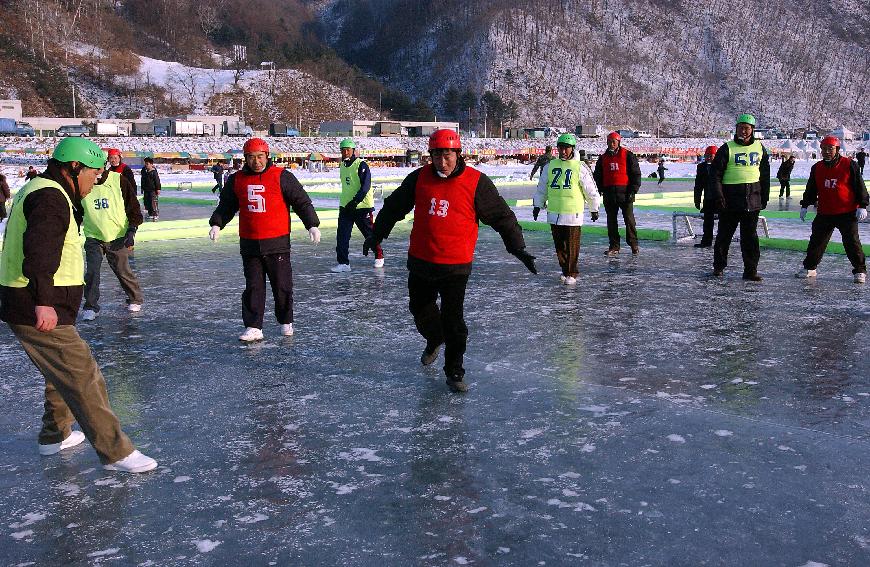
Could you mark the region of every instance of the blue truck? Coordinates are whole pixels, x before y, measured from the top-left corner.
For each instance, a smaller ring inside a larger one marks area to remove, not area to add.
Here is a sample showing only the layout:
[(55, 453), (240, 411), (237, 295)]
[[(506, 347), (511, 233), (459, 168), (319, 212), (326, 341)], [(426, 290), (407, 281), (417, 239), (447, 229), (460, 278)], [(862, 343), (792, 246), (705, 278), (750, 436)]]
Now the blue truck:
[(35, 131), (28, 123), (19, 121), (9, 118), (0, 118), (0, 136), (7, 136), (30, 137), (35, 136)]

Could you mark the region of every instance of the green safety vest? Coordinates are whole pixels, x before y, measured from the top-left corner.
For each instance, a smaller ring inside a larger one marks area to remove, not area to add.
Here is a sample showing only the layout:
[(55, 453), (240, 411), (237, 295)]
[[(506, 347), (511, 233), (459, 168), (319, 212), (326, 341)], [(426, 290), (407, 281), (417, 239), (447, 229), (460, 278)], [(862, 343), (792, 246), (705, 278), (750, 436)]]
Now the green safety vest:
[(83, 231), (86, 237), (93, 238), (105, 242), (109, 242), (125, 236), (130, 225), (125, 210), (123, 196), (121, 190), (121, 175), (116, 172), (109, 172), (105, 183), (94, 185), (92, 190), (82, 201), (84, 209)]
[(548, 162), (547, 195), (547, 211), (554, 213), (582, 213), (584, 209), (585, 193), (580, 180), (581, 166), (579, 161), (575, 160), (564, 161), (558, 158), (554, 158)]
[(747, 146), (739, 144), (732, 140), (726, 143), (729, 150), (729, 161), (724, 172), (722, 184), (736, 184), (755, 183), (760, 180), (760, 165), (764, 150), (763, 146), (760, 141), (756, 140), (751, 144)]
[(24, 257), (23, 242), (27, 224), (23, 209), (23, 202), (27, 196), (39, 190), (54, 188), (61, 192), (68, 203), (70, 210), (70, 219), (64, 239), (59, 267), (53, 277), (53, 285), (61, 287), (84, 285), (83, 239), (79, 232), (74, 216), (73, 204), (61, 185), (54, 181), (38, 177), (24, 185), (15, 196), (5, 233), (3, 253), (0, 257), (0, 285), (16, 288), (25, 288), (30, 280), (23, 275), (23, 265)]
[[(344, 165), (343, 159), (340, 166), (340, 172), (342, 188), (340, 199), (340, 206), (344, 206), (353, 199), (362, 186), (359, 177), (358, 170), (363, 161), (356, 157), (349, 167)], [(373, 191), (371, 188), (361, 202), (357, 204), (357, 209), (366, 209), (374, 207)]]

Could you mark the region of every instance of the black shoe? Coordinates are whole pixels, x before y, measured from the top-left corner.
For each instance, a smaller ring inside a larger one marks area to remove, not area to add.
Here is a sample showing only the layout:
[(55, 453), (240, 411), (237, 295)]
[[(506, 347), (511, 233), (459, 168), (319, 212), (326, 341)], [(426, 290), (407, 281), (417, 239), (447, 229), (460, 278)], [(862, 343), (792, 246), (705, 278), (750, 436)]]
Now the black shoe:
[(713, 274), (714, 277), (722, 277), (724, 274), (724, 270), (722, 269), (714, 269)]
[(756, 273), (750, 274), (744, 273), (742, 277), (744, 280), (756, 282), (760, 282), (764, 279), (761, 276)]
[(437, 359), (440, 348), (440, 345), (431, 350), (427, 347), (423, 352), (420, 359), (422, 365), (427, 366), (432, 364)]
[(619, 253), (619, 249), (609, 248), (605, 253), (604, 251), (604, 255), (607, 256), (613, 257), (618, 255)]
[(452, 392), (463, 393), (468, 391), (468, 385), (463, 381), (464, 375), (464, 371), (454, 371), (447, 373), (446, 383), (448, 387)]
[(696, 248), (708, 248), (712, 246), (712, 243), (710, 242), (701, 241), (700, 243), (694, 244), (695, 249)]
[(631, 247), (632, 253), (634, 255), (638, 255), (639, 253), (639, 247), (636, 245)]

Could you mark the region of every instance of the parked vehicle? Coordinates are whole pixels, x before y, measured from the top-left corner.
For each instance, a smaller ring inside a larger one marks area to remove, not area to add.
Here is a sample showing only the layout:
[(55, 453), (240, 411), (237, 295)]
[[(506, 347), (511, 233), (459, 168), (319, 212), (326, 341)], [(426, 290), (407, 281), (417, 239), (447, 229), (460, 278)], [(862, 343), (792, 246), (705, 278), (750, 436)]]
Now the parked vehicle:
[(599, 125), (590, 123), (585, 124), (580, 124), (575, 127), (575, 135), (582, 137), (597, 137), (598, 133)]
[(9, 136), (13, 136), (17, 135), (17, 124), (14, 119), (6, 118), (0, 118), (0, 135)]
[(132, 122), (132, 135), (137, 136), (155, 136), (155, 130), (153, 122), (144, 123), (140, 122)]
[(233, 120), (229, 121), (224, 121), (223, 123), (222, 134), (226, 136), (246, 136), (248, 128), (243, 121)]
[(96, 136), (126, 136), (126, 130), (119, 125), (114, 123), (104, 122), (96, 122)]
[(635, 132), (635, 137), (640, 138), (652, 138), (652, 136), (650, 132), (641, 130), (639, 130)]
[(25, 122), (17, 122), (16, 127), (17, 135), (21, 137), (35, 137), (35, 131), (29, 123)]
[(206, 135), (203, 121), (192, 121), (168, 118), (154, 120), (153, 124), (155, 136), (201, 136)]
[(86, 126), (82, 124), (73, 124), (69, 125), (62, 125), (57, 129), (56, 134), (59, 137), (85, 137), (90, 135), (90, 129)]

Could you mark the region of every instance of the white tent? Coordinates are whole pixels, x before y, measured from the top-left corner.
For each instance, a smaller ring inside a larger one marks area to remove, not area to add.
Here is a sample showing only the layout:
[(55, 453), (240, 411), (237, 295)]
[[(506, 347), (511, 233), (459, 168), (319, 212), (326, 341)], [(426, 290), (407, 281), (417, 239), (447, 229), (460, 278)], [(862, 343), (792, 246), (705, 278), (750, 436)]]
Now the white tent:
[(840, 127), (833, 129), (830, 134), (837, 137), (842, 141), (850, 140), (848, 141), (855, 140), (855, 132), (849, 130), (844, 126), (840, 126)]

